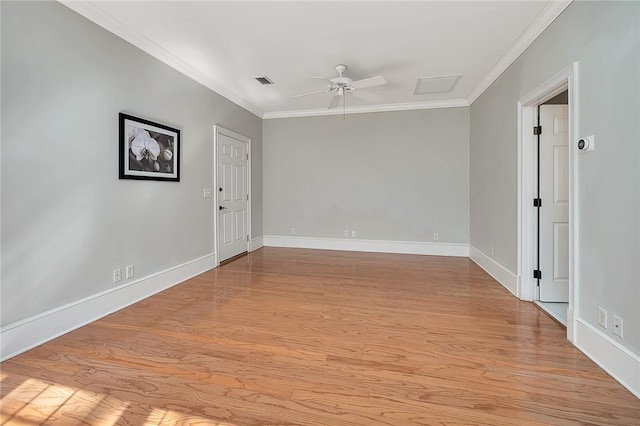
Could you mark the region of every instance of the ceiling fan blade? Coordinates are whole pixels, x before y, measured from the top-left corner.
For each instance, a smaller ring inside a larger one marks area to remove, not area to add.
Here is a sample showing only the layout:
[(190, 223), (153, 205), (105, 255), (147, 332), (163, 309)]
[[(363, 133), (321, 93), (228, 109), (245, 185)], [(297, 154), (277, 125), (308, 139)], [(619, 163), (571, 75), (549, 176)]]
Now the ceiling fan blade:
[(355, 97), (366, 101), (372, 103), (377, 103), (375, 104), (382, 102), (383, 98), (383, 96), (376, 94), (368, 92), (362, 91), (355, 91), (351, 93)]
[(339, 104), (339, 103), (342, 98), (343, 97), (339, 95), (335, 95), (331, 100), (330, 105), (329, 103), (328, 109), (332, 109), (336, 108)]
[(356, 89), (358, 89), (370, 87), (387, 84), (387, 80), (381, 76), (373, 77), (355, 81), (354, 80), (350, 85)]
[(323, 93), (326, 93), (330, 90), (327, 89), (323, 90), (317, 91), (301, 94), (293, 96), (293, 98), (297, 98), (311, 95)]
[(327, 78), (319, 76), (314, 76), (311, 78), (316, 79), (322, 80), (326, 81), (331, 82), (331, 80)]

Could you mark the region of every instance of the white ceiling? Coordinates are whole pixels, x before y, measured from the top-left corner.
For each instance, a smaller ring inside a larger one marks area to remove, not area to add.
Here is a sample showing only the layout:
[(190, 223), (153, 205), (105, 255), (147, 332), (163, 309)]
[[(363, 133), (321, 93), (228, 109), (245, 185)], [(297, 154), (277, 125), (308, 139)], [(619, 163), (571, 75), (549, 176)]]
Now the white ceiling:
[[(347, 112), (381, 111), (470, 105), (506, 68), (566, 7), (571, 1), (253, 1), (60, 1), (67, 6), (261, 117), (267, 118), (342, 113), (342, 109), (326, 111), (331, 93), (294, 99), (293, 95), (324, 89), (326, 83), (311, 76), (335, 77), (335, 64), (344, 63), (350, 68), (345, 75), (355, 80), (378, 75), (384, 76), (390, 84), (366, 90), (383, 96), (381, 104), (373, 105), (352, 97), (348, 97)], [(452, 92), (417, 96), (413, 94), (418, 77), (463, 74)], [(256, 76), (267, 76), (276, 84), (264, 87), (255, 80)]]

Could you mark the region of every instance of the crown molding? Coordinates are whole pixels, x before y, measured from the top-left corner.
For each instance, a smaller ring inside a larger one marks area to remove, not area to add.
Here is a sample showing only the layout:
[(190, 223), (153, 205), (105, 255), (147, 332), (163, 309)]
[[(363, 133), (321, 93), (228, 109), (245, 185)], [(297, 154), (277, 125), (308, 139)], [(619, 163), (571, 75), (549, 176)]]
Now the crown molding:
[(60, 3), (159, 60), (246, 110), (263, 119), (269, 119), (384, 112), (459, 107), (469, 106), (487, 89), (570, 4), (574, 0), (551, 0), (534, 21), (523, 33), (508, 52), (502, 57), (485, 78), (471, 93), (467, 99), (460, 99), (349, 107), (343, 110), (338, 108), (330, 110), (322, 109), (264, 112), (234, 92), (143, 35), (129, 27), (88, 0), (56, 0)]
[(527, 29), (523, 33), (510, 49), (498, 62), (485, 78), (471, 93), (468, 98), (468, 103), (471, 104), (500, 77), (500, 76), (538, 37), (574, 0), (551, 0)]
[(129, 27), (93, 3), (86, 0), (57, 0), (58, 2), (110, 32), (140, 49), (192, 79), (208, 88), (232, 102), (261, 118), (263, 114), (262, 111), (232, 91), (167, 50), (143, 35)]
[(369, 113), (397, 111), (419, 110), (430, 109), (465, 107), (470, 105), (466, 99), (453, 99), (451, 100), (429, 101), (424, 102), (372, 105), (342, 108), (328, 109), (317, 109), (271, 112), (264, 113), (262, 119), (269, 119), (321, 116)]

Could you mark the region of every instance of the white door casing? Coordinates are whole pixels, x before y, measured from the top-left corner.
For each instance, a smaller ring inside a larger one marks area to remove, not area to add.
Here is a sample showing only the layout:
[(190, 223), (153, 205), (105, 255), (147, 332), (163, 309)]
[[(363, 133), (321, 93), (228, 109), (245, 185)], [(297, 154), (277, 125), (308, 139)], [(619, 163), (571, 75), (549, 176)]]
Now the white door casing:
[(540, 189), (539, 196), (542, 200), (542, 206), (537, 210), (540, 217), (539, 242), (540, 256), (539, 263), (542, 277), (539, 281), (539, 300), (546, 302), (568, 302), (569, 298), (569, 155), (568, 132), (568, 105), (540, 105), (540, 123), (542, 130), (540, 137), (539, 175)]
[(579, 265), (580, 261), (579, 239), (579, 190), (577, 153), (575, 148), (579, 119), (577, 108), (579, 93), (578, 77), (579, 66), (578, 62), (574, 62), (520, 98), (517, 103), (517, 133), (518, 137), (517, 148), (518, 167), (517, 250), (517, 296), (523, 300), (533, 301), (537, 299), (537, 283), (532, 272), (536, 267), (535, 249), (536, 223), (536, 212), (532, 205), (532, 199), (538, 195), (534, 184), (536, 180), (534, 167), (536, 155), (533, 127), (537, 125), (537, 107), (561, 92), (568, 90), (569, 100), (569, 195), (569, 303), (567, 315), (567, 339), (575, 343), (576, 322), (579, 315), (579, 306), (575, 303), (579, 299), (580, 285)]
[(215, 211), (217, 259), (218, 263), (248, 251), (249, 246), (250, 224), (250, 162), (249, 158), (250, 140), (243, 136), (218, 126), (214, 126), (216, 159), (215, 164), (214, 191), (216, 195)]

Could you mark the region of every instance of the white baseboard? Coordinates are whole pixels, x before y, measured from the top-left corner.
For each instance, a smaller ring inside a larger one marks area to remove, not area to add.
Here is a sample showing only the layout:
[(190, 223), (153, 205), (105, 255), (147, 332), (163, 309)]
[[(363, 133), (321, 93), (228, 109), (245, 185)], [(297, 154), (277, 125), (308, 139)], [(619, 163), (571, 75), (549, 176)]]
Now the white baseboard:
[(513, 294), (517, 296), (517, 279), (516, 275), (479, 250), (472, 246), (469, 246), (469, 255), (470, 259)]
[(568, 307), (567, 310), (567, 339), (572, 343), (575, 345), (575, 329), (576, 319), (574, 310), (570, 307)]
[[(608, 336), (592, 326), (580, 318), (576, 318), (574, 310), (570, 308), (567, 311), (567, 339), (599, 366), (637, 397), (640, 398), (640, 357), (630, 351)], [(517, 296), (517, 276), (474, 247), (469, 245), (469, 257), (473, 261), (513, 294)]]
[(249, 252), (254, 251), (260, 248), (264, 245), (262, 236), (258, 237), (256, 237), (251, 239), (250, 242), (250, 248)]
[(216, 264), (216, 255), (213, 253), (208, 255), (122, 285), (28, 318), (10, 324), (0, 329), (0, 360), (3, 361), (117, 311), (213, 268)]
[(579, 349), (606, 372), (626, 388), (639, 399), (640, 397), (640, 357), (627, 349), (601, 331), (589, 324), (580, 317), (575, 322), (575, 339), (574, 344)]
[(468, 245), (464, 244), (454, 244), (398, 241), (328, 238), (282, 236), (264, 236), (263, 239), (264, 246), (277, 247), (300, 248), (369, 252), (381, 252), (386, 253), (409, 254), (466, 257), (469, 255)]

